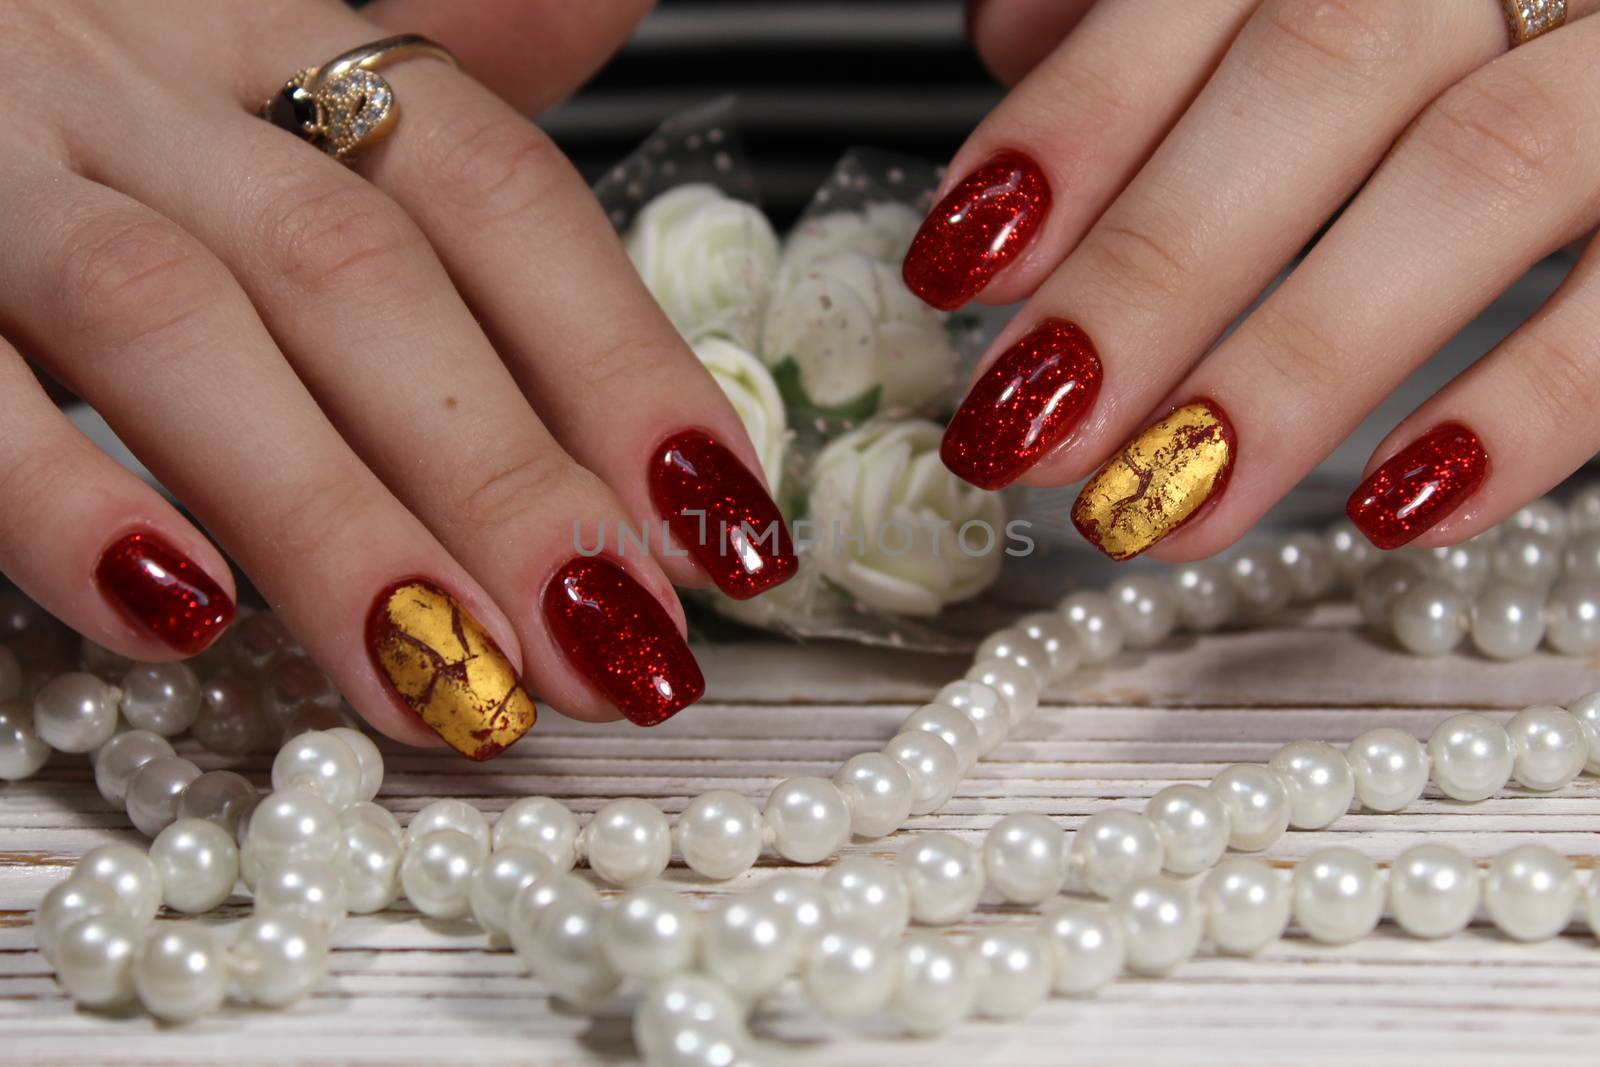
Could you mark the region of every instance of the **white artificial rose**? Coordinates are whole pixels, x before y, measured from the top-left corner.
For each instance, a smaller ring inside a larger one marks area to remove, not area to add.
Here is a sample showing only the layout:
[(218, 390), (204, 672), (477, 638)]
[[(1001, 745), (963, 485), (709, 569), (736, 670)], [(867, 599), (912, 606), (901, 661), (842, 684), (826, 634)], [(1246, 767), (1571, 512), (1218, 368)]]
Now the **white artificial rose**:
[(627, 253), (645, 284), (679, 332), (690, 341), (712, 334), (725, 335), (749, 350), (754, 348), (759, 335), (762, 306), (778, 266), (779, 240), (765, 216), (753, 205), (730, 198), (709, 184), (685, 184), (655, 197), (641, 210), (623, 238)]
[(948, 390), (959, 358), (946, 330), (944, 314), (923, 304), (903, 283), (898, 268), (849, 251), (781, 272), (773, 286), (766, 316), (761, 351), (763, 362), (781, 373), (793, 373), (812, 407), (861, 418), (877, 413), (918, 408)]
[(769, 371), (752, 353), (725, 338), (705, 336), (693, 344), (693, 350), (727, 397), (744, 426), (754, 446), (773, 495), (777, 496), (781, 480), (783, 459), (788, 437), (787, 422), (782, 399)]
[(785, 239), (781, 259), (782, 266), (802, 268), (814, 262), (847, 252), (862, 254), (875, 261), (897, 266), (904, 257), (922, 220), (919, 214), (903, 204), (890, 202), (871, 205), (860, 211), (838, 211), (812, 217), (799, 224)]
[(1006, 511), (1000, 495), (975, 488), (949, 471), (938, 456), (943, 428), (928, 420), (879, 420), (834, 440), (816, 457), (807, 511), (817, 543), (811, 554), (822, 573), (871, 608), (908, 616), (931, 616), (947, 604), (975, 596), (994, 582), (999, 572), (1006, 543)]

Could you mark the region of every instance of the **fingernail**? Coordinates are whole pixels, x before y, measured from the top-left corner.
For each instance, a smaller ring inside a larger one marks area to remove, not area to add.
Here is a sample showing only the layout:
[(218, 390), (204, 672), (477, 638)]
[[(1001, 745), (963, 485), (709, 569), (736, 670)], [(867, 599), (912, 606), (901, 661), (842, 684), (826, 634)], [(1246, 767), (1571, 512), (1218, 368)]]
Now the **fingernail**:
[(191, 655), (205, 649), (228, 625), (235, 615), (235, 604), (216, 582), (197, 565), (164, 539), (151, 532), (134, 532), (113, 543), (102, 555), (94, 568), (95, 582), (109, 602), (132, 624), (150, 632), (174, 650)]
[(1040, 167), (1020, 152), (1008, 151), (997, 154), (962, 181), (936, 206), (919, 229), (904, 260), (902, 273), (905, 284), (927, 304), (950, 311), (968, 302), (987, 285), (991, 278), (1025, 248), (1048, 212), (1051, 201), (1050, 187)]
[(627, 718), (639, 726), (656, 726), (699, 698), (704, 693), (704, 680), (694, 656), (662, 604), (620, 566), (603, 557), (573, 558), (550, 580), (542, 599), (549, 630), (571, 664)]
[(427, 579), (409, 578), (392, 585), (377, 596), (367, 619), (366, 636), (369, 654), (394, 693), (446, 742), (469, 759), (480, 761), (495, 757), (536, 723), (537, 708), (514, 667), (482, 625), (454, 598)]
[(794, 576), (799, 565), (782, 515), (758, 478), (730, 451), (704, 432), (689, 429), (666, 439), (657, 450), (651, 464), (649, 480), (653, 503), (668, 525), (674, 540), (705, 570), (722, 592), (738, 600), (748, 599)]
[(1073, 508), (1073, 522), (1085, 537), (1113, 559), (1123, 560), (1141, 553), (1182, 525), (1209, 499), (1224, 489), (1234, 459), (1235, 441), (1232, 425), (1220, 408), (1207, 399), (1182, 406), (1135, 437), (1084, 486)]
[(1347, 516), (1377, 548), (1386, 550), (1402, 547), (1448, 516), (1483, 483), (1489, 459), (1478, 437), (1463, 425), (1451, 423), (1435, 427), (1384, 463), (1356, 489), (1347, 502)]
[(1048, 318), (1004, 352), (974, 385), (946, 429), (941, 446), (942, 461), (953, 473), (981, 488), (995, 490), (1010, 484), (1070, 434), (1092, 406), (1102, 381), (1102, 365), (1088, 335), (1073, 322)]

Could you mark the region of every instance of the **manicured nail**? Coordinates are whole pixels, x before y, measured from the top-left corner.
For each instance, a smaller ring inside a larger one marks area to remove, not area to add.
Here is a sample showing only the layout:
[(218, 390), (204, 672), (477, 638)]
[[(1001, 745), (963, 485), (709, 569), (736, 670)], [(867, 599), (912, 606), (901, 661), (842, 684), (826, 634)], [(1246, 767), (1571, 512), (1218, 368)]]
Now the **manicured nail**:
[(95, 566), (94, 578), (102, 593), (130, 623), (149, 631), (174, 650), (192, 655), (206, 648), (228, 626), (235, 614), (234, 602), (208, 574), (163, 538), (151, 532), (136, 532), (123, 537), (105, 551)]
[(470, 759), (480, 761), (495, 757), (536, 723), (537, 708), (514, 667), (478, 621), (450, 595), (426, 579), (410, 578), (390, 586), (377, 597), (367, 618), (366, 637), (369, 655), (396, 695), (451, 746)]
[(1088, 335), (1076, 323), (1048, 318), (1005, 351), (977, 381), (945, 430), (940, 455), (948, 469), (980, 488), (995, 490), (1010, 484), (1070, 434), (1092, 406), (1102, 381), (1102, 365)]
[(961, 182), (936, 206), (919, 229), (904, 260), (902, 274), (906, 285), (928, 304), (947, 311), (962, 306), (980, 292), (996, 273), (1025, 249), (1048, 212), (1051, 201), (1050, 187), (1042, 171), (1030, 158), (1013, 150), (995, 155)]
[(1476, 434), (1462, 425), (1451, 423), (1435, 427), (1384, 463), (1356, 489), (1347, 502), (1347, 516), (1377, 548), (1388, 550), (1404, 546), (1448, 516), (1484, 482), (1489, 458)]
[(1134, 438), (1085, 485), (1074, 506), (1072, 519), (1081, 533), (1110, 557), (1121, 561), (1144, 551), (1185, 523), (1206, 501), (1224, 489), (1236, 450), (1233, 430), (1224, 412), (1208, 399), (1184, 405)]
[(639, 726), (657, 726), (704, 694), (704, 680), (696, 660), (666, 609), (619, 565), (601, 557), (571, 559), (550, 581), (543, 595), (543, 608), (552, 636), (574, 667), (627, 718)]
[(722, 592), (736, 599), (748, 599), (791, 578), (798, 570), (798, 561), (780, 511), (759, 480), (734, 454), (703, 431), (686, 430), (664, 440), (652, 459), (649, 480), (653, 503), (668, 525), (673, 538), (708, 574)]

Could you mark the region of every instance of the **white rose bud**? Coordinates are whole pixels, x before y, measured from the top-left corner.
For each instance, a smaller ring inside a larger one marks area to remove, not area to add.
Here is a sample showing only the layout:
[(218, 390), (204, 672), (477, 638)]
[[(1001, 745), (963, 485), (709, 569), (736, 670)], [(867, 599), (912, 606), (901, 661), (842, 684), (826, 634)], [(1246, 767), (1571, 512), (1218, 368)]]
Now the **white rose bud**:
[(878, 262), (897, 266), (904, 257), (923, 217), (905, 205), (891, 202), (871, 205), (860, 211), (840, 211), (812, 217), (798, 225), (785, 239), (781, 260), (782, 266), (800, 270), (814, 262), (845, 253), (858, 253)]
[(769, 371), (752, 353), (728, 340), (718, 337), (706, 337), (695, 342), (691, 347), (728, 398), (754, 445), (769, 486), (774, 496), (778, 494), (787, 439), (787, 422), (782, 399)]
[(777, 268), (779, 245), (772, 227), (760, 210), (750, 204), (729, 198), (712, 185), (686, 183), (656, 197), (641, 210), (624, 237), (625, 250), (649, 290), (683, 337), (692, 341), (711, 334), (723, 335), (752, 350), (759, 336), (761, 308)]
[(975, 488), (948, 471), (938, 455), (943, 428), (928, 420), (880, 420), (834, 440), (816, 457), (808, 514), (818, 541), (812, 555), (822, 573), (871, 608), (908, 616), (933, 616), (946, 604), (973, 597), (993, 583), (999, 572), (1007, 539), (1005, 506), (1000, 495)]

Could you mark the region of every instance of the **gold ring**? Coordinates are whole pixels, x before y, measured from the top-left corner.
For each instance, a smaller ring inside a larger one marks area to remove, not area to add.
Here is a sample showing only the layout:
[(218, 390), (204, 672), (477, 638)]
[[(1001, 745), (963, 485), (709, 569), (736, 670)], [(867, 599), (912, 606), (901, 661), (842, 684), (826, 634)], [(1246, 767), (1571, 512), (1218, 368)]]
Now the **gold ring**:
[(343, 161), (388, 135), (398, 119), (398, 108), (392, 88), (375, 70), (414, 58), (430, 58), (458, 67), (458, 61), (446, 48), (420, 35), (408, 34), (376, 40), (343, 53), (321, 66), (301, 70), (259, 108), (257, 115)]
[(1562, 26), (1566, 20), (1567, 10), (1566, 0), (1502, 0), (1506, 16), (1513, 48)]

